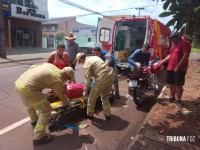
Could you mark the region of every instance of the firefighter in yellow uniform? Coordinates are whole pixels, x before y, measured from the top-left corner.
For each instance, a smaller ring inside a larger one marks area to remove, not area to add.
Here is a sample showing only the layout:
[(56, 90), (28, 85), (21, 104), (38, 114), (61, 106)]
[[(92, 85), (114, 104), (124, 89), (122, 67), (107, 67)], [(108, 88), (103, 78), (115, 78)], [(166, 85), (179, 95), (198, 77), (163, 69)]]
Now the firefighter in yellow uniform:
[(94, 118), (94, 114), (96, 102), (96, 98), (100, 95), (101, 97), (104, 114), (106, 118), (106, 120), (110, 120), (111, 119), (110, 114), (110, 105), (108, 97), (112, 84), (112, 79), (114, 75), (113, 69), (106, 64), (102, 59), (97, 56), (91, 56), (86, 58), (86, 55), (83, 53), (78, 53), (76, 57), (77, 62), (83, 64), (83, 67), (85, 79), (85, 85), (83, 95), (87, 95), (90, 85), (90, 83), (92, 79), (93, 76), (94, 80), (94, 83), (91, 89), (90, 94), (88, 100), (87, 111), (87, 115), (89, 119), (93, 119)]
[[(42, 90), (46, 88), (50, 88), (54, 90), (57, 95), (62, 102), (67, 105), (71, 105), (68, 99), (64, 94), (65, 90), (66, 90), (63, 85), (67, 80), (75, 80), (74, 76), (74, 72), (72, 68), (70, 67), (66, 67), (61, 70), (57, 68), (57, 67), (53, 65), (48, 63), (43, 63), (45, 64), (32, 66), (24, 73), (23, 73), (15, 83), (16, 89), (21, 98), (23, 103), (26, 107), (31, 120), (31, 123), (34, 127), (33, 140), (33, 144), (36, 145), (44, 144), (49, 142), (52, 140), (52, 136), (46, 135), (45, 128), (49, 120), (51, 113), (51, 107), (45, 96), (42, 92)], [(36, 110), (39, 112), (39, 116), (37, 115)]]

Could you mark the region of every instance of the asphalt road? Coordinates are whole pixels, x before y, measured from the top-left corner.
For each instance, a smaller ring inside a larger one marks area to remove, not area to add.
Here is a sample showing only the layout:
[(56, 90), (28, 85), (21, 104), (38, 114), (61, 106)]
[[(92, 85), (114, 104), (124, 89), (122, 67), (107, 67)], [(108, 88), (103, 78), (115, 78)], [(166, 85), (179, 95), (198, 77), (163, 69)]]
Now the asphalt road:
[[(90, 121), (81, 117), (81, 113), (77, 118), (76, 114), (70, 116), (70, 125), (77, 125), (77, 123), (85, 123), (89, 125), (87, 128), (76, 131), (70, 129), (66, 129), (59, 131), (54, 132), (50, 133), (54, 136), (54, 141), (48, 144), (40, 146), (34, 147), (32, 144), (32, 129), (26, 110), (21, 101), (14, 88), (14, 82), (21, 74), (27, 70), (30, 65), (43, 62), (43, 60), (38, 60), (36, 61), (30, 61), (0, 65), (0, 118), (1, 122), (0, 127), (0, 150), (17, 150), (15, 149), (23, 150), (48, 150), (73, 150), (77, 149), (88, 150), (88, 149), (93, 150), (99, 149), (112, 150), (117, 150), (126, 149), (133, 139), (144, 121), (153, 104), (154, 104), (154, 100), (149, 100), (148, 105), (141, 109), (137, 108), (133, 101), (126, 97), (127, 93), (127, 87), (126, 76), (120, 75), (119, 78), (120, 89), (121, 99), (115, 101), (112, 105), (112, 120), (108, 121), (105, 121), (102, 110), (97, 110), (97, 115), (93, 122)], [(76, 71), (76, 79), (78, 83), (83, 81), (83, 74), (81, 66), (77, 66)]]

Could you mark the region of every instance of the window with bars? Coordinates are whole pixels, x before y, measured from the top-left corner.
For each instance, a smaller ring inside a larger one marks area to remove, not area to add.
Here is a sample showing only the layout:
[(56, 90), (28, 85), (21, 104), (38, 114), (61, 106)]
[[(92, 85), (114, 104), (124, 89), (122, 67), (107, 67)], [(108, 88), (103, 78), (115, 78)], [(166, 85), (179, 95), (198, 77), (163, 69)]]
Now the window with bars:
[(31, 5), (31, 0), (24, 0), (25, 4), (25, 7), (30, 7)]

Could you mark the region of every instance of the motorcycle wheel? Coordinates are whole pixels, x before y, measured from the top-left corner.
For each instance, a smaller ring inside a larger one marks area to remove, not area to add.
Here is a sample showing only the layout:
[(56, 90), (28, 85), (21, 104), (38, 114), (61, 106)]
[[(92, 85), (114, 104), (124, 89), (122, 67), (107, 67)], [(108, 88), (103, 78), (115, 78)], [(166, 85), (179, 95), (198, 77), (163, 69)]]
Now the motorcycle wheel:
[(151, 85), (154, 90), (155, 95), (157, 92), (158, 94), (159, 88), (159, 84), (158, 80), (157, 75), (153, 74), (151, 75), (152, 81)]
[(142, 85), (140, 86), (139, 84), (139, 86), (133, 89), (133, 99), (136, 105), (139, 106), (143, 106), (145, 102), (145, 97), (146, 99), (145, 94), (145, 90), (143, 86)]

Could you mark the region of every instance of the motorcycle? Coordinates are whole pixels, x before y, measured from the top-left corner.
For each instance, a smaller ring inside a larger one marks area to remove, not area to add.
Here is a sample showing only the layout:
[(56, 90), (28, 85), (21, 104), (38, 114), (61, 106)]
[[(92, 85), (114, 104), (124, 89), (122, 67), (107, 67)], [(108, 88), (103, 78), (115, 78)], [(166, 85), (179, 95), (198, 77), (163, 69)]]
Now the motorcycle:
[(158, 62), (159, 61), (152, 61), (149, 66), (145, 68), (140, 68), (142, 69), (138, 70), (134, 68), (130, 68), (131, 71), (130, 72), (128, 75), (128, 80), (127, 78), (129, 89), (129, 95), (131, 95), (134, 101), (137, 106), (143, 106), (145, 102), (145, 99), (152, 94), (156, 94), (159, 90), (159, 84), (157, 76), (159, 73), (163, 68), (163, 66), (160, 66)]

